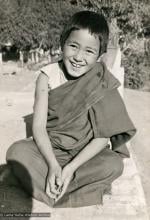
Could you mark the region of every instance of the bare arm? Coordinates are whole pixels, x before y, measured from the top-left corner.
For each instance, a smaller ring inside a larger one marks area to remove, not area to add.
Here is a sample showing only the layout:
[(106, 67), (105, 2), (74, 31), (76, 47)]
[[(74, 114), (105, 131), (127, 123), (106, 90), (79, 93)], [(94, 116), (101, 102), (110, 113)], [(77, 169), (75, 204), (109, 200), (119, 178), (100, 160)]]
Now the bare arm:
[(46, 130), (47, 115), (48, 105), (48, 77), (44, 74), (40, 74), (37, 80), (35, 94), (34, 110), (33, 119), (33, 126), (32, 128), (33, 132), (33, 136), (39, 149), (46, 160), (46, 161), (49, 166), (53, 165), (57, 163), (55, 156), (53, 152), (51, 143)]
[(52, 147), (46, 128), (47, 119), (48, 103), (48, 78), (45, 74), (41, 73), (38, 78), (37, 81), (35, 95), (34, 111), (33, 120), (33, 136), (38, 147), (41, 153), (45, 159), (48, 165), (49, 170), (48, 175), (47, 182), (48, 182), (46, 190), (50, 197), (55, 198), (56, 194), (58, 194), (57, 187), (60, 183), (61, 173), (62, 170), (57, 160), (53, 151)]
[(95, 139), (94, 139), (79, 153), (68, 165), (72, 171), (73, 172), (74, 172), (83, 164), (92, 158), (105, 148), (108, 143), (108, 139), (106, 138), (97, 138)]

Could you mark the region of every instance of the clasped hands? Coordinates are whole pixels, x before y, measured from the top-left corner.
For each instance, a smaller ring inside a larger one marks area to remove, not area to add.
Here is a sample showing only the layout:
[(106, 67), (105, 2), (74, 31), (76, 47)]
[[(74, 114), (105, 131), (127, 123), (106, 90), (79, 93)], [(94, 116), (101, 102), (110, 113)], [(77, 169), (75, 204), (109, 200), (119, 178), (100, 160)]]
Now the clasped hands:
[(49, 170), (47, 181), (46, 193), (47, 193), (49, 197), (54, 199), (55, 201), (55, 203), (64, 195), (67, 189), (69, 184), (71, 181), (73, 177), (73, 172), (69, 165), (66, 165), (62, 170), (62, 167), (58, 164), (51, 166)]

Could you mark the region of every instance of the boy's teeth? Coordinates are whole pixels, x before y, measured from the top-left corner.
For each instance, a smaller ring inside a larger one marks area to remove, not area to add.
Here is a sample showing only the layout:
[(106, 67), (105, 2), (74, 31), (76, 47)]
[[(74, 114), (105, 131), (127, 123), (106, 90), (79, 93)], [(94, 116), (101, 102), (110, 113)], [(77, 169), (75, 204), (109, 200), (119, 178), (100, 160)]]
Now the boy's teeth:
[(80, 65), (73, 63), (72, 64), (73, 66), (79, 68), (80, 66)]

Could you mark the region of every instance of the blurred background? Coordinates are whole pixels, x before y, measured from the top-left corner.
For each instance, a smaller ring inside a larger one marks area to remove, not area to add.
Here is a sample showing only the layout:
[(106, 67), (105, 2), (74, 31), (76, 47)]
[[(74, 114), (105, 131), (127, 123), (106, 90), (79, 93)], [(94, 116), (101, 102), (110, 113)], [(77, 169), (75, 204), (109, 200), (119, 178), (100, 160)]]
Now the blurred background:
[[(110, 37), (109, 48), (120, 47), (122, 54), (121, 62), (125, 72), (124, 79), (124, 86), (127, 88), (145, 91), (150, 91), (150, 12), (150, 5), (149, 0), (123, 0), (125, 1), (117, 0), (41, 0), (0, 0), (0, 72), (1, 80), (0, 84), (1, 90), (12, 87), (14, 86), (9, 81), (15, 82), (18, 76), (20, 80), (20, 87), (16, 84), (14, 90), (20, 88), (22, 84), (32, 80), (32, 73), (44, 65), (57, 59), (61, 54), (59, 41), (61, 30), (68, 19), (75, 11), (90, 9), (98, 12), (101, 11), (107, 17), (110, 27)], [(15, 77), (10, 79), (9, 76)]]

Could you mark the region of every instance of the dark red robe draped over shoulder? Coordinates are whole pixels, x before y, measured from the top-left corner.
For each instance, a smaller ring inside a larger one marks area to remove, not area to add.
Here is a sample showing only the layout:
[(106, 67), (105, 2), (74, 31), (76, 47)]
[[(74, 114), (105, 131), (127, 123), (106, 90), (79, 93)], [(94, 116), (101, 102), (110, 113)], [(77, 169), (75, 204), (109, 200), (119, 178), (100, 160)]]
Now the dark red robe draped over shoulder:
[(70, 80), (58, 87), (54, 89), (49, 92), (47, 130), (52, 143), (56, 146), (68, 150), (81, 148), (85, 146), (93, 138), (109, 138), (112, 146), (112, 150), (116, 151), (124, 156), (129, 156), (129, 152), (124, 144), (134, 135), (136, 130), (128, 115), (126, 108), (119, 93), (117, 89), (120, 85), (119, 81), (108, 71), (104, 63), (97, 63), (94, 68), (81, 77), (74, 80)]

